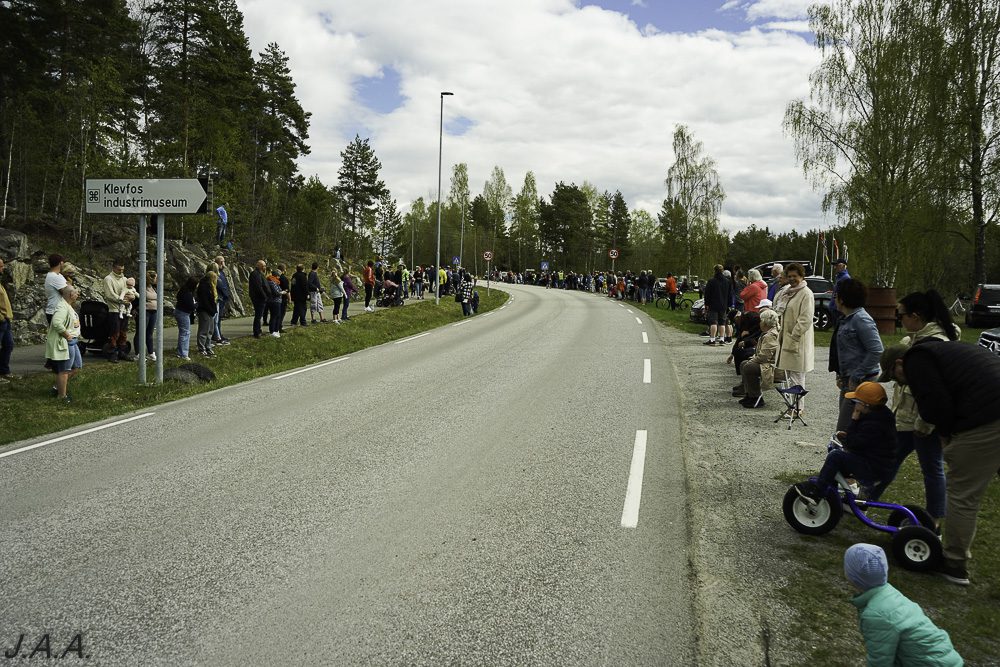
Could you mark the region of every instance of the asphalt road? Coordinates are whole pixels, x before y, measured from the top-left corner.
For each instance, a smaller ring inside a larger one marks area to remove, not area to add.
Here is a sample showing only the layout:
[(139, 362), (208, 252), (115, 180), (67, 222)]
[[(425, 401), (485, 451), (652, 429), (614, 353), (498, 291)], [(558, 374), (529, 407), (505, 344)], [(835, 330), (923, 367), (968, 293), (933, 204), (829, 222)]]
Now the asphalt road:
[[(0, 656), (26, 634), (20, 654), (27, 657), (47, 632), (53, 655), (60, 655), (78, 632), (90, 664), (417, 664), (690, 665), (695, 658), (677, 384), (657, 329), (645, 316), (596, 295), (510, 286), (515, 299), (499, 311), (293, 373), (273, 376), (159, 407), (136, 420), (28, 450), (17, 450), (53, 437), (0, 448)], [(632, 456), (645, 435), (645, 456)]]

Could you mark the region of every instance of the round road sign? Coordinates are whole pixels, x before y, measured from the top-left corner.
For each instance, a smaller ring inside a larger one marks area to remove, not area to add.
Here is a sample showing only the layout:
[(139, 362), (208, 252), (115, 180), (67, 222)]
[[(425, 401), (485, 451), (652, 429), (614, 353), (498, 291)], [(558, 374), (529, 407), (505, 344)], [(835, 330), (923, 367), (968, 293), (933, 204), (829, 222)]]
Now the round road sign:
[(485, 261), (491, 261), (493, 258), (493, 253), (490, 251), (484, 251), (483, 256)]
[(611, 259), (615, 259), (619, 257), (620, 253), (618, 249), (610, 249), (608, 253), (608, 254)]

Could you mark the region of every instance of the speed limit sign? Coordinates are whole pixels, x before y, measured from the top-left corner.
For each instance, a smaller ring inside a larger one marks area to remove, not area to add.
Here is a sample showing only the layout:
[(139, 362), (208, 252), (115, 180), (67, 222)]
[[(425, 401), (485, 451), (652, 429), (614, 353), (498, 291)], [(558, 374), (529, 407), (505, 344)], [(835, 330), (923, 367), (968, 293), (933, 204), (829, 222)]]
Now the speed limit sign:
[(491, 261), (493, 257), (493, 253), (490, 251), (484, 251), (483, 256), (485, 261)]
[(612, 259), (616, 259), (619, 257), (620, 253), (618, 249), (610, 249), (608, 253), (609, 257)]

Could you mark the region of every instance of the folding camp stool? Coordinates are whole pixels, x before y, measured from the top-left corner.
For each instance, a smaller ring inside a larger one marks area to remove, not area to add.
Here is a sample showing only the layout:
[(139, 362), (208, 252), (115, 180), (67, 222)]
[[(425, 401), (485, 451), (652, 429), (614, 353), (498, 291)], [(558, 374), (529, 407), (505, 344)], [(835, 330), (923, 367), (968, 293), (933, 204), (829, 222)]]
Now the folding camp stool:
[(803, 426), (807, 426), (801, 416), (801, 411), (800, 407), (802, 398), (809, 392), (800, 385), (794, 385), (789, 387), (777, 386), (776, 390), (782, 398), (786, 406), (786, 410), (780, 414), (775, 418), (774, 423), (777, 423), (786, 417), (788, 420), (788, 430), (791, 430), (793, 424), (796, 420), (802, 423)]

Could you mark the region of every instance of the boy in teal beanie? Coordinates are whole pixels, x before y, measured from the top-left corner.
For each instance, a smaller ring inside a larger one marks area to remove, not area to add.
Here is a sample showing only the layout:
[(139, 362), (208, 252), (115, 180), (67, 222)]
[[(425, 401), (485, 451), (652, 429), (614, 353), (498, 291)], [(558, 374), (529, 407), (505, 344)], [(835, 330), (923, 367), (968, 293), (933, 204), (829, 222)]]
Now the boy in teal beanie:
[(920, 606), (910, 600), (887, 582), (888, 567), (885, 552), (878, 546), (860, 543), (847, 548), (844, 558), (844, 568), (847, 579), (861, 592), (851, 599), (859, 611), (860, 628), (865, 640), (867, 651), (867, 666), (872, 667), (961, 667), (965, 663), (954, 648), (947, 633), (936, 626), (923, 612)]

